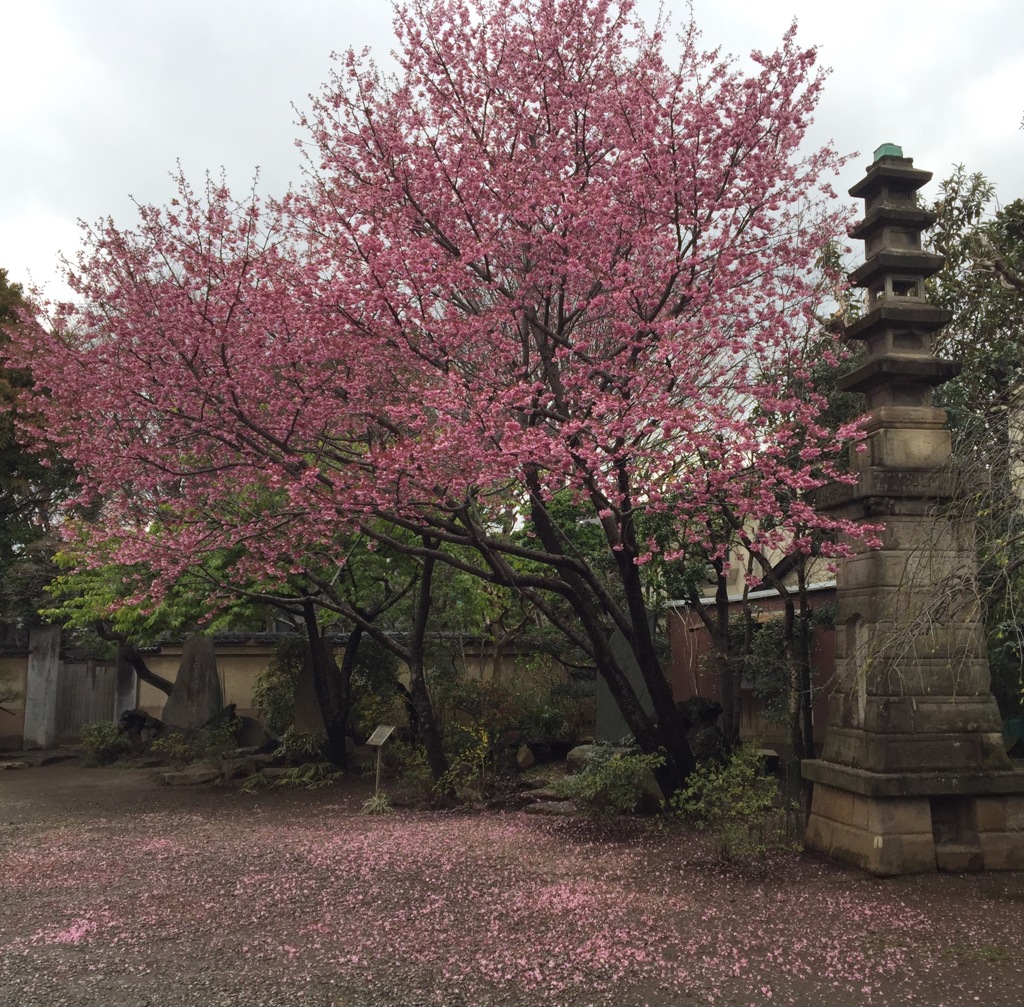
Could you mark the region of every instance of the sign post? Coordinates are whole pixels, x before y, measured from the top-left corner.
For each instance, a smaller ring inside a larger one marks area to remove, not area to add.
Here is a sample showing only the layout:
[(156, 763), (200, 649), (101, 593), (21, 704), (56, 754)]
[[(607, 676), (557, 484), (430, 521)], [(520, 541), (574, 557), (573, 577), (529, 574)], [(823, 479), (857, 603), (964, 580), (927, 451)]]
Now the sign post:
[(379, 725), (374, 731), (367, 741), (368, 745), (377, 747), (375, 797), (379, 794), (380, 789), (381, 767), (381, 756), (382, 748), (385, 742), (395, 730), (395, 725)]

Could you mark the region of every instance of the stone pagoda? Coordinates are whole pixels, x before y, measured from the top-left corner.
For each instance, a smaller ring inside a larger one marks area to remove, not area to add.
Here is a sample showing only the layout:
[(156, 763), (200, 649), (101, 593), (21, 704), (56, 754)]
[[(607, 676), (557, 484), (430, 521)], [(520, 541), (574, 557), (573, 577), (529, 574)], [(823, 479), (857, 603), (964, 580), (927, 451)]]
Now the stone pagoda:
[(976, 590), (972, 522), (956, 512), (957, 482), (945, 412), (932, 404), (932, 389), (956, 375), (959, 366), (932, 354), (933, 335), (951, 319), (949, 313), (927, 302), (924, 282), (943, 267), (943, 257), (922, 250), (921, 233), (936, 217), (918, 204), (918, 190), (932, 177), (887, 143), (849, 194), (865, 200), (865, 217), (850, 233), (865, 242), (866, 261), (850, 278), (867, 291), (867, 314), (847, 328), (845, 336), (864, 345), (864, 359), (841, 386), (867, 396), (866, 449), (852, 455), (857, 484), (830, 487), (818, 505), (850, 519), (883, 526), (880, 549), (856, 544), (857, 554), (843, 561), (837, 574), (836, 676), (822, 758), (803, 762), (803, 775), (814, 784), (806, 841), (809, 848), (880, 875), (943, 870), (1024, 869), (1024, 772), (1014, 771), (1003, 744), (999, 711), (991, 694), (982, 617)]

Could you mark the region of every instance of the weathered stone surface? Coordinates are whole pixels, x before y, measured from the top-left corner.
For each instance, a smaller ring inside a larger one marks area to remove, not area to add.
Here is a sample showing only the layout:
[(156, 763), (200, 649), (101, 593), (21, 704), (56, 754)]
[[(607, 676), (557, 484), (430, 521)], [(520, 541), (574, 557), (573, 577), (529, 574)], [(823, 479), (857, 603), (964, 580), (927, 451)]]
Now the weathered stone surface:
[(188, 730), (198, 730), (219, 714), (223, 708), (222, 690), (216, 664), (213, 642), (209, 637), (194, 635), (185, 641), (180, 665), (173, 689), (163, 709), (162, 720), (168, 725)]
[(582, 771), (592, 758), (601, 753), (618, 754), (629, 754), (635, 750), (627, 747), (615, 747), (604, 745), (585, 744), (574, 747), (567, 753), (566, 760), (567, 769), (571, 773), (576, 773)]
[(57, 741), (57, 699), (59, 683), (60, 661), (59, 653), (61, 633), (60, 626), (32, 626), (29, 635), (29, 652), (24, 702), (24, 722), (23, 735), (25, 748), (48, 748)]
[(1010, 870), (1017, 871), (1024, 870), (1024, 834), (1019, 830), (1009, 832), (987, 832), (979, 835), (979, 844), (982, 850), (984, 870)]
[(0, 762), (0, 771), (11, 771), (31, 768), (30, 763), (22, 761), (8, 761), (6, 762)]
[(947, 844), (937, 844), (935, 848), (937, 869), (941, 871), (951, 873), (969, 873), (978, 872), (984, 869), (984, 857), (981, 848), (977, 845), (945, 843)]
[(522, 793), (523, 797), (531, 801), (561, 801), (565, 799), (563, 794), (552, 787), (539, 787)]
[(871, 797), (896, 797), (950, 795), (989, 796), (1003, 795), (1012, 796), (1024, 794), (1024, 772), (1009, 770), (982, 770), (957, 772), (881, 773), (845, 766), (823, 759), (803, 761), (800, 765), (804, 779), (836, 788)]
[(216, 781), (222, 776), (219, 769), (209, 766), (196, 766), (183, 770), (158, 774), (158, 778), (163, 784), (171, 786), (187, 786), (204, 784)]
[(516, 765), (520, 770), (524, 770), (533, 766), (536, 762), (536, 758), (529, 745), (524, 744), (518, 750), (516, 756)]

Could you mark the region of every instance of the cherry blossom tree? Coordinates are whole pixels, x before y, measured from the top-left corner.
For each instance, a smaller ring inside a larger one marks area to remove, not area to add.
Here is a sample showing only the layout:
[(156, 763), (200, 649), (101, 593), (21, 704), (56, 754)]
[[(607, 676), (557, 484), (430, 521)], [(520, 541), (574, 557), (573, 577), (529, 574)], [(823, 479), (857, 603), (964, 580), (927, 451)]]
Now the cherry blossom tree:
[[(278, 203), (238, 202), (214, 179), (198, 194), (181, 178), (179, 198), (168, 208), (142, 207), (135, 229), (94, 228), (70, 280), (83, 303), (61, 308), (24, 348), (49, 404), (48, 432), (78, 464), (87, 490), (103, 497), (120, 561), (148, 560), (170, 584), (198, 554), (244, 543), (246, 569), (260, 577), (305, 569), (305, 555), (344, 566), (344, 534), (356, 530), (429, 566), (437, 560), (519, 591), (594, 661), (642, 749), (666, 753), (662, 782), (673, 787), (694, 765), (651, 625), (658, 601), (646, 572), (697, 544), (718, 555), (705, 534), (713, 515), (739, 516), (753, 548), (803, 548), (813, 533), (832, 542), (856, 530), (813, 511), (810, 494), (839, 473), (832, 463), (855, 431), (827, 429), (801, 353), (817, 302), (815, 259), (845, 224), (841, 214), (808, 208), (832, 196), (827, 180), (842, 161), (830, 148), (802, 154), (801, 143), (823, 83), (813, 53), (788, 32), (775, 53), (755, 53), (752, 73), (701, 46), (693, 24), (675, 44), (637, 20), (631, 0), (420, 0), (396, 12), (398, 73), (387, 77), (365, 54), (347, 53), (307, 116), (308, 183)], [(600, 553), (578, 549), (580, 524), (599, 530)], [(624, 639), (632, 662), (616, 657), (612, 637)]]

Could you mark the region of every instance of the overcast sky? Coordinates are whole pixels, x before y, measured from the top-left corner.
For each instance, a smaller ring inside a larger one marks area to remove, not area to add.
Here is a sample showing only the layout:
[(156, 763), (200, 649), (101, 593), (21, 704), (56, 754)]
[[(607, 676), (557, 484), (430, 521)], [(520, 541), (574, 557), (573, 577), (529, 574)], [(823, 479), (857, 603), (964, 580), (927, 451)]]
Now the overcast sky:
[[(369, 45), (382, 60), (392, 47), (391, 6), (382, 0), (0, 0), (0, 95), (0, 263), (16, 281), (44, 283), (51, 296), (64, 293), (56, 277), (59, 252), (72, 255), (79, 245), (78, 218), (93, 222), (109, 215), (126, 227), (136, 219), (131, 201), (164, 203), (173, 193), (168, 174), (179, 160), (190, 178), (224, 167), (234, 188), (243, 188), (259, 165), (264, 193), (277, 193), (300, 178), (295, 105), (302, 109), (329, 74), (331, 52)], [(939, 180), (958, 162), (989, 175), (1004, 202), (1024, 195), (1024, 4), (1019, 0), (901, 0), (842, 4), (824, 0), (694, 0), (693, 7), (706, 44), (743, 57), (753, 48), (773, 48), (794, 16), (799, 20), (801, 42), (819, 47), (821, 64), (833, 69), (810, 139), (818, 143), (831, 139), (841, 152), (861, 152), (840, 180), (843, 191), (858, 179), (877, 145), (892, 140)], [(664, 0), (678, 25), (688, 14), (683, 0)], [(658, 0), (641, 0), (640, 9), (648, 18), (657, 14)]]

